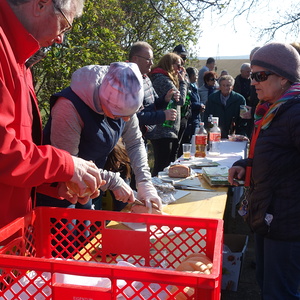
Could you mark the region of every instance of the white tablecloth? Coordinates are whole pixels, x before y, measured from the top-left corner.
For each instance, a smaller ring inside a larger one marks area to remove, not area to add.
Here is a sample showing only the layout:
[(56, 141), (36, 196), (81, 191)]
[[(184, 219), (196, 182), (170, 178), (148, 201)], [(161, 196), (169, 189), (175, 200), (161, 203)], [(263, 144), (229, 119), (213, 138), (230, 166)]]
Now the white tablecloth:
[[(229, 168), (238, 160), (243, 159), (247, 157), (247, 142), (245, 141), (238, 142), (234, 142), (226, 140), (222, 140), (220, 143), (220, 155), (212, 155), (208, 152), (205, 159), (213, 161), (218, 163)], [(235, 216), (235, 207), (239, 201), (241, 196), (243, 192), (243, 187), (232, 187), (233, 192), (232, 209), (231, 213), (233, 218)], [(190, 161), (183, 163), (185, 164), (189, 164), (191, 165), (200, 158), (195, 159), (193, 156)], [(178, 160), (182, 162), (183, 158), (182, 157)], [(203, 172), (199, 169), (199, 173)]]
[(220, 143), (220, 154), (218, 155), (213, 155), (207, 154), (207, 159), (209, 159), (217, 162), (221, 165), (224, 165), (228, 167), (231, 167), (234, 162), (241, 159), (246, 157), (247, 151), (247, 142), (233, 142), (226, 140), (222, 140)]

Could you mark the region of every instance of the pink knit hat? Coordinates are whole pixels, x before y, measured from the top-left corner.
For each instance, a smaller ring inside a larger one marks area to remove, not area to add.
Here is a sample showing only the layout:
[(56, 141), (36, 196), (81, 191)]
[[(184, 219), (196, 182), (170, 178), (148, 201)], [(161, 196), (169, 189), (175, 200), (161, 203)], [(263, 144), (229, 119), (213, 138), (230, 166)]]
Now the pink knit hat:
[(130, 116), (137, 112), (141, 108), (144, 96), (143, 79), (140, 71), (136, 63), (119, 62), (111, 63), (107, 73), (104, 77), (99, 89), (99, 97), (102, 105), (108, 108), (113, 115), (120, 116)]
[(272, 42), (265, 45), (257, 50), (254, 54), (252, 58), (251, 65), (254, 65), (262, 67), (280, 76), (285, 78), (294, 83), (300, 81), (300, 56), (293, 46), (288, 44)]

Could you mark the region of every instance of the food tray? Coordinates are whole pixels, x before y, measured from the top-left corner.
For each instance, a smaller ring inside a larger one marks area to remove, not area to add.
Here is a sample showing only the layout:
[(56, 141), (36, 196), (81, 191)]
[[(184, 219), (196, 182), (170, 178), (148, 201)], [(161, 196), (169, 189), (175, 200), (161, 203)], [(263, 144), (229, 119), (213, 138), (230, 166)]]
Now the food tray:
[[(194, 288), (194, 294), (186, 295), (186, 299), (220, 299), (223, 228), (223, 221), (216, 219), (206, 219), (144, 214), (45, 207), (39, 207), (26, 216), (17, 219), (0, 230), (0, 299), (44, 299), (63, 300), (86, 299), (90, 300), (123, 299), (176, 299), (186, 286)], [(212, 273), (208, 275), (182, 272), (174, 270), (186, 256), (194, 252), (203, 253), (213, 261)], [(136, 231), (124, 226), (125, 222), (144, 223), (144, 230)], [(106, 285), (92, 286), (96, 279)], [(178, 290), (172, 294), (171, 290), (175, 285)], [(61, 280), (63, 276), (69, 280)]]

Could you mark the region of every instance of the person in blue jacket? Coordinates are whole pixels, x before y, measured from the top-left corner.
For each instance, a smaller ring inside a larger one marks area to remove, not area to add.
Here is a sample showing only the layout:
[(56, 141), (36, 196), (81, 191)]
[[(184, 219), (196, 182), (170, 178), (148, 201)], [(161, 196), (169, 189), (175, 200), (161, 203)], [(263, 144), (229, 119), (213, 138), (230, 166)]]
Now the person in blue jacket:
[(162, 99), (158, 96), (154, 88), (150, 79), (147, 74), (151, 71), (151, 67), (153, 64), (153, 50), (151, 46), (146, 42), (142, 41), (138, 41), (132, 45), (130, 50), (129, 57), (129, 61), (137, 64), (142, 75), (143, 79), (144, 96), (143, 103), (143, 108), (137, 115), (142, 133), (146, 144), (148, 134), (153, 130), (156, 124), (162, 124), (166, 120), (175, 121), (178, 112), (174, 109), (170, 109), (166, 110), (164, 106), (160, 104), (164, 102), (166, 103), (169, 102), (173, 95), (175, 91), (174, 89), (170, 89), (167, 93)]
[[(181, 145), (184, 143), (190, 143), (191, 141), (192, 136), (195, 132), (195, 128), (200, 127), (200, 124), (201, 118), (200, 113), (203, 109), (204, 111), (205, 106), (201, 103), (198, 91), (197, 80), (198, 75), (198, 71), (197, 69), (192, 67), (187, 67), (186, 71), (188, 75), (190, 83), (188, 87), (188, 95), (190, 102), (191, 110), (191, 114), (188, 120), (188, 123), (183, 136), (181, 143)], [(178, 156), (182, 156), (182, 146), (180, 146), (178, 150)]]

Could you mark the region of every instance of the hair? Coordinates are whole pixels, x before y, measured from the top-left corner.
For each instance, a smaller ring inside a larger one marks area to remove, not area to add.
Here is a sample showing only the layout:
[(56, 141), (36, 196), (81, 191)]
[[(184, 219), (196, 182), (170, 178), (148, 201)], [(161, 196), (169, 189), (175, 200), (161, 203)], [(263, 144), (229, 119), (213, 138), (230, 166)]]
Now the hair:
[(174, 64), (179, 60), (182, 62), (182, 58), (178, 55), (172, 52), (170, 52), (161, 57), (161, 58), (157, 64), (157, 65), (151, 69), (160, 68), (164, 70), (168, 73), (168, 75), (178, 89), (179, 87), (179, 83), (177, 75), (174, 70), (173, 65)]
[(77, 17), (77, 18), (81, 16), (83, 12), (83, 9), (85, 0), (52, 0), (55, 7), (58, 8), (59, 8), (64, 11), (75, 11), (75, 17)]
[(206, 72), (205, 72), (203, 77), (204, 83), (208, 82), (210, 78), (217, 78), (217, 73), (213, 71), (208, 71)]
[(231, 82), (232, 86), (233, 86), (235, 82), (234, 78), (230, 75), (224, 75), (220, 77), (218, 81), (219, 85), (220, 85), (222, 81), (227, 80), (229, 80)]
[(192, 67), (188, 67), (186, 70), (187, 73), (190, 78), (192, 76), (198, 74), (198, 70), (196, 68)]
[[(52, 0), (55, 8), (58, 8), (64, 11), (75, 11), (75, 17), (79, 17), (82, 15), (83, 11), (84, 4), (85, 0)], [(15, 6), (18, 6), (29, 2), (32, 0), (8, 0), (9, 3)]]
[(206, 64), (208, 64), (215, 63), (215, 59), (213, 57), (209, 57), (206, 62)]
[(243, 63), (241, 66), (240, 70), (242, 70), (240, 71), (244, 70), (248, 68), (250, 68), (251, 64), (250, 66), (250, 63)]
[(146, 48), (149, 49), (153, 50), (152, 46), (146, 42), (142, 41), (138, 41), (133, 44), (132, 44), (129, 54), (129, 60), (131, 60), (133, 56), (137, 55), (139, 53)]
[(123, 179), (127, 178), (130, 179), (131, 177), (131, 167), (130, 160), (124, 145), (121, 139), (120, 139), (110, 153), (105, 164), (104, 169), (114, 172), (120, 172), (120, 174)]
[(221, 76), (225, 75), (229, 75), (228, 71), (225, 69), (223, 70), (222, 70), (220, 74)]
[(292, 46), (296, 49), (299, 54), (300, 54), (300, 43), (298, 42), (294, 42), (290, 44)]

